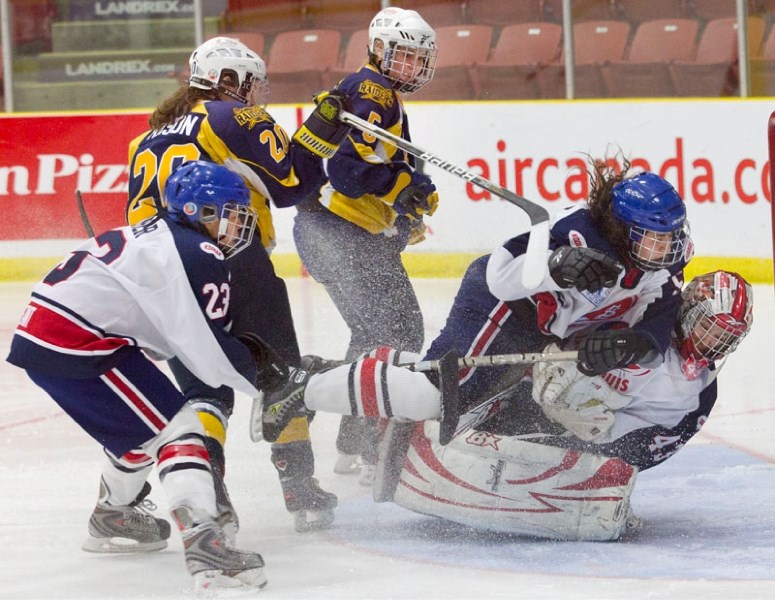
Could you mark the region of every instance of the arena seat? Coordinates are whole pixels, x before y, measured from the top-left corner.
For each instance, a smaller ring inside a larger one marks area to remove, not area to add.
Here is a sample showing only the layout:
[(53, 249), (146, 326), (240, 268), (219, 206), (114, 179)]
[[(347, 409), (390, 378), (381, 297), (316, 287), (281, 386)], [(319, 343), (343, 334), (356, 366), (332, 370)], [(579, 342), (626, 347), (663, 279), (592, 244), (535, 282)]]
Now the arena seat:
[(470, 24), (436, 28), (438, 53), (435, 73), (432, 81), (417, 92), (407, 98), (413, 100), (472, 100), (476, 98), (477, 91), (473, 77), (472, 69), (475, 64), (486, 62), (490, 49), (493, 32), (492, 28), (486, 25)]
[(351, 33), (345, 43), (345, 48), (336, 64), (328, 72), (325, 76), (328, 86), (331, 87), (344, 77), (358, 70), (363, 65), (367, 58), (368, 36), (368, 28), (364, 28)]
[(561, 51), (560, 42), (562, 34), (562, 28), (559, 24), (544, 22), (507, 25), (501, 32), (488, 60), (484, 63), (475, 65), (474, 71), (479, 92), (478, 98), (483, 100), (540, 98), (541, 93), (537, 80), (536, 73), (546, 65), (556, 61)]
[[(574, 24), (573, 30), (574, 56), (574, 98), (605, 98), (606, 92), (600, 68), (602, 64), (623, 59), (631, 28), (628, 22), (622, 21), (602, 20), (604, 21), (585, 21)], [(550, 64), (538, 72), (538, 82), (543, 98), (566, 98), (566, 83), (564, 57), (564, 52), (555, 64)]]
[(271, 44), (268, 56), (267, 67), (270, 84), (270, 99), (272, 103), (311, 102), (312, 96), (326, 87), (323, 73), (335, 67), (338, 61), (341, 36), (340, 31), (330, 30), (312, 29), (308, 30), (297, 30), (278, 33)]
[(625, 61), (613, 61), (601, 66), (601, 70), (609, 97), (668, 97), (675, 94), (668, 67), (669, 63), (676, 60), (692, 60), (696, 53), (696, 40), (699, 22), (693, 19), (659, 19), (651, 21), (645, 21), (637, 27)]
[[(708, 96), (712, 97), (736, 95), (739, 91), (738, 46), (738, 23), (735, 17), (713, 19), (707, 23), (700, 38), (696, 55), (692, 61), (673, 61), (669, 66), (672, 82), (678, 96)], [(765, 26), (764, 20), (760, 18), (749, 18), (747, 24), (749, 54), (754, 55), (762, 43)]]
[(308, 27), (307, 12), (305, 0), (229, 0), (229, 5), (223, 18), (226, 31), (258, 31), (268, 36), (282, 31), (302, 29)]
[(759, 96), (775, 96), (775, 27), (771, 27), (761, 51), (752, 56), (750, 63), (750, 71), (751, 89), (752, 95)]

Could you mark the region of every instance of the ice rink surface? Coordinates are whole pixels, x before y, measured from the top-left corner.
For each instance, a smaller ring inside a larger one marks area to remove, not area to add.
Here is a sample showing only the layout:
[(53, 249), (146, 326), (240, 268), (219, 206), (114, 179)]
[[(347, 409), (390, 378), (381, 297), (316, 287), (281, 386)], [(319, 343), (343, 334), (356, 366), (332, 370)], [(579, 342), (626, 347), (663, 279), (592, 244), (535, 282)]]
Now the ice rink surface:
[[(588, 599), (765, 599), (775, 597), (775, 363), (771, 349), (775, 320), (775, 300), (771, 286), (755, 286), (754, 329), (720, 374), (720, 400), (703, 430), (688, 446), (664, 464), (639, 475), (632, 505), (643, 526), (616, 543), (555, 542), (484, 533), (412, 513), (393, 504), (375, 504), (355, 477), (333, 474), (338, 416), (318, 414), (311, 425), (320, 485), (340, 496), (336, 521), (330, 530), (296, 534), (281, 497), (278, 479), (269, 460), (269, 444), (250, 442), (247, 426), (251, 400), (239, 396), (227, 443), (227, 483), (241, 520), (239, 545), (263, 553), (269, 585), (254, 597), (273, 599), (461, 598)], [(173, 599), (194, 597), (176, 531), (167, 550), (146, 555), (96, 556), (79, 550), (96, 497), (102, 458), (101, 449), (17, 369), (0, 361), (0, 599)], [(348, 342), (347, 330), (322, 288), (308, 279), (288, 280), (302, 352), (340, 358)], [(420, 279), (415, 282), (426, 319), (426, 345), (440, 329), (458, 286), (457, 280)], [(0, 284), (0, 352), (5, 359), (15, 323), (28, 298), (30, 283)], [(156, 516), (166, 516), (166, 499), (154, 475), (152, 499), (160, 506)]]

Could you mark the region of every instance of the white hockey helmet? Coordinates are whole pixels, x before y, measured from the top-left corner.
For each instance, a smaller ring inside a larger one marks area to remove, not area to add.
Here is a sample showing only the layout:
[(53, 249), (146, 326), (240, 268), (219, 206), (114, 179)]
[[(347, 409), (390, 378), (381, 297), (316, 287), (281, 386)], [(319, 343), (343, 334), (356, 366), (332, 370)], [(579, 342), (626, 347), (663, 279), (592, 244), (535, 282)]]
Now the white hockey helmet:
[(375, 41), (381, 39), (384, 49), (380, 69), (397, 91), (410, 93), (418, 90), (432, 79), (435, 70), (437, 50), (435, 45), (436, 35), (434, 30), (416, 11), (393, 7), (382, 9), (372, 20), (368, 32), (369, 52), (375, 55)]
[(228, 96), (233, 99), (246, 104), (264, 106), (268, 98), (268, 83), (265, 63), (262, 58), (237, 39), (225, 37), (215, 37), (205, 42), (193, 51), (189, 60), (190, 73), (189, 86), (200, 89), (213, 89)]
[(678, 318), (679, 347), (683, 361), (684, 372), (689, 375), (708, 365), (712, 362), (723, 359), (735, 350), (751, 328), (753, 317), (753, 291), (751, 286), (743, 277), (736, 273), (721, 270), (695, 277), (682, 292), (682, 300)]

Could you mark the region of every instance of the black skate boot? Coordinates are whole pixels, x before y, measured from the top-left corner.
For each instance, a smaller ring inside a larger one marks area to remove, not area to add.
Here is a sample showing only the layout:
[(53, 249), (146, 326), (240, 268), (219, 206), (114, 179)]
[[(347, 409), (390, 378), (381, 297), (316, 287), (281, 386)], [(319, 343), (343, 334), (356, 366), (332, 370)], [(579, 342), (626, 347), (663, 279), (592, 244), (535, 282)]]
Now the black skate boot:
[(166, 520), (153, 517), (150, 513), (156, 509), (156, 505), (146, 498), (151, 490), (150, 484), (146, 482), (141, 492), (133, 502), (125, 506), (115, 506), (106, 504), (103, 500), (109, 496), (103, 480), (100, 486), (100, 498), (89, 520), (89, 536), (82, 546), (83, 551), (99, 553), (131, 553), (157, 551), (166, 548), (171, 529), (169, 524)]
[(317, 480), (310, 476), (298, 476), (281, 479), (281, 485), (287, 510), (294, 516), (294, 527), (297, 532), (305, 532), (326, 527), (334, 521), (334, 509), (338, 504), (337, 496), (320, 488)]
[(194, 580), (196, 592), (210, 592), (222, 588), (262, 588), (268, 583), (263, 570), (264, 562), (260, 554), (234, 548), (221, 528), (214, 520), (195, 524), (190, 508), (183, 506), (175, 507), (172, 512), (181, 530), (187, 567)]
[(265, 440), (271, 442), (276, 441), (282, 431), (294, 417), (305, 416), (308, 412), (304, 404), (304, 393), (312, 373), (301, 369), (292, 368), (289, 377), (284, 383), (265, 392), (261, 404), (262, 416), (262, 435)]

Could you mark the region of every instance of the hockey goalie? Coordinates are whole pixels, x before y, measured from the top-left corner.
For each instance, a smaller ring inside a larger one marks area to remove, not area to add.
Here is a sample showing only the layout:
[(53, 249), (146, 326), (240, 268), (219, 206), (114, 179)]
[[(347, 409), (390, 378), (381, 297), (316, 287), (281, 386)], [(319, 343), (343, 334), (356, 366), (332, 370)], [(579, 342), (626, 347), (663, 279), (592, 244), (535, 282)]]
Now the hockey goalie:
[[(268, 396), (258, 412), (265, 439), (273, 440), (293, 413), (312, 410), (381, 418), (385, 428), (380, 442), (373, 496), (377, 502), (391, 501), (409, 509), (479, 528), (553, 539), (614, 541), (625, 531), (630, 514), (630, 499), (638, 472), (656, 466), (677, 452), (701, 429), (716, 401), (718, 370), (748, 332), (752, 323), (753, 296), (751, 286), (737, 273), (718, 271), (696, 277), (683, 289), (670, 343), (661, 362), (642, 366), (618, 355), (625, 350), (595, 329), (559, 343), (582, 346), (602, 340), (599, 351), (604, 361), (621, 365), (594, 375), (583, 370), (584, 352), (572, 353), (578, 361), (557, 360), (557, 342), (548, 346), (529, 372), (523, 370), (499, 383), (498, 392), (473, 405), (463, 401), (460, 391), (474, 368), (462, 366), (453, 350), (438, 361), (438, 372), (428, 376), (419, 369), (418, 357), (383, 347), (352, 363), (337, 363), (294, 373), (287, 384)], [(456, 398), (459, 394), (466, 413), (459, 415)]]
[(502, 399), (487, 408), (492, 416), (474, 429), (459, 431), (446, 446), (439, 443), (439, 424), (436, 420), (413, 424), (389, 421), (381, 442), (374, 495), (377, 501), (392, 501), (415, 512), (436, 516), (476, 528), (554, 539), (601, 541), (618, 539), (633, 522), (630, 500), (638, 472), (658, 465), (683, 447), (702, 427), (717, 399), (717, 372), (729, 354), (735, 350), (752, 325), (752, 287), (738, 274), (719, 271), (695, 278), (685, 289), (672, 343), (661, 365), (650, 370), (633, 365), (590, 378), (581, 374), (574, 363), (539, 363)]

